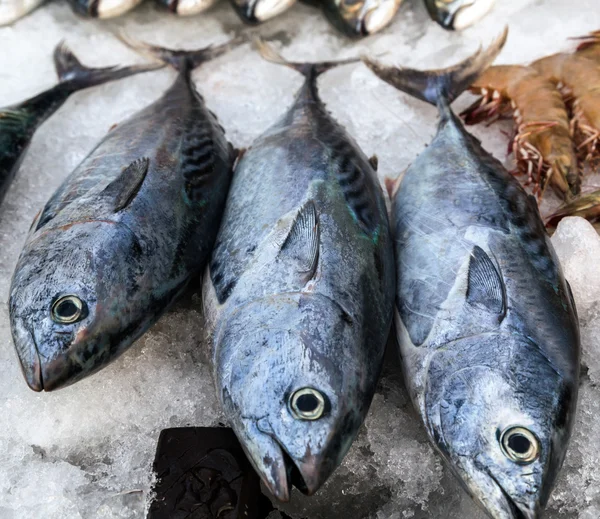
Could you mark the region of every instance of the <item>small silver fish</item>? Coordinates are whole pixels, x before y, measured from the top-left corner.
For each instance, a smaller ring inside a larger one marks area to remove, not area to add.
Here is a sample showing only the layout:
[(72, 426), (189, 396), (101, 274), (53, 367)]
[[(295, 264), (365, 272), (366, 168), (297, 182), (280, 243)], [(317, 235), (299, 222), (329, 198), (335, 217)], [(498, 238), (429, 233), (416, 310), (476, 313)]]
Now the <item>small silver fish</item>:
[(580, 344), (578, 322), (572, 294), (540, 217), (535, 199), (530, 198), (515, 178), (470, 135), (448, 105), (490, 65), (504, 44), (506, 33), (488, 49), (447, 70), (425, 71), (387, 67), (371, 60), (364, 61), (383, 80), (414, 97), (438, 106), (441, 118), (435, 138), (407, 170), (400, 184), (389, 181), (397, 263), (396, 326), (407, 387), (433, 445), (470, 494), (493, 519), (538, 519), (547, 501), (564, 460), (574, 421), (579, 383)]
[(106, 19), (117, 17), (122, 15), (138, 6), (144, 0), (68, 0), (75, 12), (80, 15), (93, 18)]
[(172, 12), (180, 16), (191, 16), (205, 11), (214, 5), (215, 5), (218, 0), (156, 0), (158, 4), (160, 4), (168, 8)]
[(366, 36), (378, 32), (387, 26), (392, 20), (401, 5), (402, 0), (323, 0), (322, 5), (325, 13), (332, 24), (344, 33), (352, 37), (357, 37)]
[(46, 0), (0, 0), (0, 26), (8, 25), (23, 17), (41, 5)]
[(475, 23), (482, 18), (491, 10), (495, 3), (495, 0), (425, 0), (426, 7), (432, 19), (446, 29), (453, 30), (462, 30)]
[(254, 25), (264, 22), (284, 12), (294, 4), (297, 0), (230, 0), (234, 8), (242, 20), (246, 23)]

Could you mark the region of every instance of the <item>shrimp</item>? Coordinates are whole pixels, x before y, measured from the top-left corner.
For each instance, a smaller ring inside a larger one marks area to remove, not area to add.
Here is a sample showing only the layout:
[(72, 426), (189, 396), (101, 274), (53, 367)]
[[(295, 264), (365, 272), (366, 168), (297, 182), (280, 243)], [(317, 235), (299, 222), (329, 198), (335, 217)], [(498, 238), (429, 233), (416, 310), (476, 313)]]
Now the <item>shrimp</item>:
[(546, 221), (546, 226), (551, 228), (556, 227), (561, 219), (568, 216), (580, 216), (592, 221), (598, 220), (600, 217), (600, 190), (599, 190), (583, 195), (564, 205), (551, 215), (550, 215)]
[(600, 30), (597, 31), (594, 31), (588, 35), (582, 37), (574, 38), (574, 39), (582, 41), (577, 48), (576, 54), (591, 58), (593, 59), (600, 60)]
[(568, 111), (560, 93), (552, 82), (542, 76), (534, 68), (518, 65), (504, 65), (490, 67), (471, 85), (471, 92), (482, 95), (481, 99), (462, 113), (468, 125), (490, 118), (510, 114), (514, 117), (517, 127), (512, 147), (517, 163), (517, 170), (528, 175), (527, 183), (535, 182), (535, 191), (540, 198), (548, 184), (562, 197), (568, 199), (579, 192), (581, 180), (579, 174), (577, 158), (571, 137)]
[[(530, 66), (560, 89), (564, 96), (569, 102), (572, 111), (571, 122), (571, 131), (577, 150), (583, 153), (581, 159), (589, 161), (600, 156), (600, 45), (591, 45), (574, 54), (562, 53), (552, 55), (533, 62)], [(592, 59), (592, 52), (597, 52), (599, 60)]]

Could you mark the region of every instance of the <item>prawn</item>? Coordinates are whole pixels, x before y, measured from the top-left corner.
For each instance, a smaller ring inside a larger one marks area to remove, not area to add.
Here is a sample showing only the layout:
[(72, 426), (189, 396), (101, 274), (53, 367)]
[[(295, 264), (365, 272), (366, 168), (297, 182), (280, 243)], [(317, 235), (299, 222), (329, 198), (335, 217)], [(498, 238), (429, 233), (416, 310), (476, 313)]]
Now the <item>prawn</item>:
[(600, 218), (600, 190), (599, 190), (580, 196), (574, 200), (564, 205), (551, 215), (550, 215), (546, 221), (546, 226), (552, 228), (556, 227), (561, 219), (568, 216), (581, 216), (593, 222)]
[(527, 183), (535, 183), (535, 191), (540, 198), (548, 184), (562, 197), (568, 199), (579, 192), (581, 180), (579, 173), (577, 158), (571, 137), (569, 115), (562, 96), (553, 83), (541, 75), (531, 67), (516, 65), (501, 65), (488, 68), (471, 86), (471, 91), (482, 96), (478, 101), (465, 110), (462, 114), (467, 124), (473, 124), (492, 117), (497, 118), (511, 113), (517, 126), (512, 148), (516, 158), (518, 171), (528, 175)]

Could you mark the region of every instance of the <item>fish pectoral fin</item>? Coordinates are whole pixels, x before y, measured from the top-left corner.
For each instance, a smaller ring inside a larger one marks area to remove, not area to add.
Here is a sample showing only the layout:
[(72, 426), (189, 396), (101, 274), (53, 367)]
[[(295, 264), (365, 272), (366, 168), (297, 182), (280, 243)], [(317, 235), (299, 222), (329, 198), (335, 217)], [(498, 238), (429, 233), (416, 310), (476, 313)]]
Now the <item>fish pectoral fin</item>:
[(293, 262), (297, 267), (298, 272), (306, 274), (309, 279), (313, 277), (318, 263), (320, 235), (318, 216), (314, 202), (310, 201), (303, 205), (297, 214), (282, 245), (278, 254), (278, 259), (288, 262)]
[(377, 155), (373, 155), (368, 160), (373, 169), (376, 171), (378, 170), (378, 159)]
[(147, 173), (149, 167), (150, 159), (146, 158), (142, 158), (133, 162), (123, 170), (119, 176), (109, 184), (103, 191), (103, 195), (113, 200), (113, 209), (115, 213), (124, 209), (133, 201), (142, 185)]
[(491, 259), (485, 251), (478, 246), (475, 246), (471, 254), (468, 275), (468, 284), (466, 296), (469, 304), (483, 308), (496, 314), (504, 314), (506, 306), (505, 297), (505, 289), (503, 281), (497, 269)]

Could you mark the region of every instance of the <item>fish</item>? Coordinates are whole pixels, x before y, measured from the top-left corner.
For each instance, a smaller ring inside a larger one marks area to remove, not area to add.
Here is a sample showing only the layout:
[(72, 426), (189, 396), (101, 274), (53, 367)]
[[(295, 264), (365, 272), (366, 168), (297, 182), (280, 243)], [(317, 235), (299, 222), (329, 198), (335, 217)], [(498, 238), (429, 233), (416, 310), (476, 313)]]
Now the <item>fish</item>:
[(9, 25), (13, 23), (31, 12), (41, 5), (46, 0), (2, 0), (0, 3), (0, 26)]
[(144, 71), (155, 70), (164, 65), (139, 65), (127, 67), (91, 68), (83, 66), (69, 48), (62, 41), (54, 50), (54, 62), (59, 81), (57, 85), (23, 102), (0, 109), (0, 203), (1, 203), (18, 170), (36, 130), (54, 113), (61, 107), (71, 94), (80, 90), (129, 76)]
[(322, 0), (323, 9), (330, 23), (346, 35), (352, 37), (361, 37), (373, 34), (380, 31), (392, 22), (391, 21), (400, 7), (402, 0)]
[(27, 383), (33, 391), (51, 391), (76, 382), (98, 371), (121, 354), (152, 326), (194, 279), (201, 275), (213, 245), (224, 207), (236, 152), (225, 137), (225, 132), (191, 82), (191, 73), (194, 68), (240, 44), (239, 38), (219, 46), (192, 51), (171, 50), (130, 42), (137, 49), (155, 56), (179, 72), (172, 86), (155, 102), (112, 129), (66, 179), (35, 218), (13, 275), (10, 292), (9, 309), (13, 342)]
[(172, 12), (180, 16), (190, 16), (205, 11), (214, 5), (219, 0), (156, 0), (158, 4), (160, 4), (167, 8)]
[(102, 19), (108, 19), (118, 17), (133, 9), (139, 5), (144, 0), (68, 0), (74, 12), (81, 16)]
[(574, 422), (579, 382), (580, 350), (579, 327), (573, 296), (539, 214), (535, 199), (526, 193), (515, 178), (470, 135), (449, 106), (498, 55), (506, 39), (507, 31), (487, 49), (446, 70), (425, 71), (388, 67), (366, 57), (364, 61), (377, 76), (399, 90), (438, 107), (440, 120), (436, 137), (407, 170), (401, 182), (387, 180), (392, 201), (391, 218), (395, 247), (397, 279), (395, 325), (407, 388), (433, 446), (475, 501), (494, 519), (531, 519), (540, 517), (563, 462)]
[(431, 18), (445, 29), (450, 30), (462, 30), (472, 25), (481, 19), (491, 10), (495, 3), (495, 0), (425, 0), (425, 5)]
[(288, 501), (292, 484), (308, 496), (314, 494), (344, 458), (366, 415), (374, 393), (393, 316), (394, 280), (393, 252), (383, 192), (376, 175), (376, 158), (368, 159), (340, 124), (329, 114), (318, 96), (317, 77), (331, 68), (357, 60), (316, 63), (288, 63), (265, 43), (259, 45), (264, 58), (292, 68), (306, 77), (292, 105), (282, 118), (253, 142), (237, 164), (222, 224), (204, 279), (203, 290), (205, 325), (210, 341), (213, 372), (219, 402), (247, 455), (269, 491), (280, 501)]
[(256, 25), (262, 23), (283, 13), (295, 4), (296, 0), (230, 0), (231, 3), (239, 17), (246, 23), (252, 25)]

